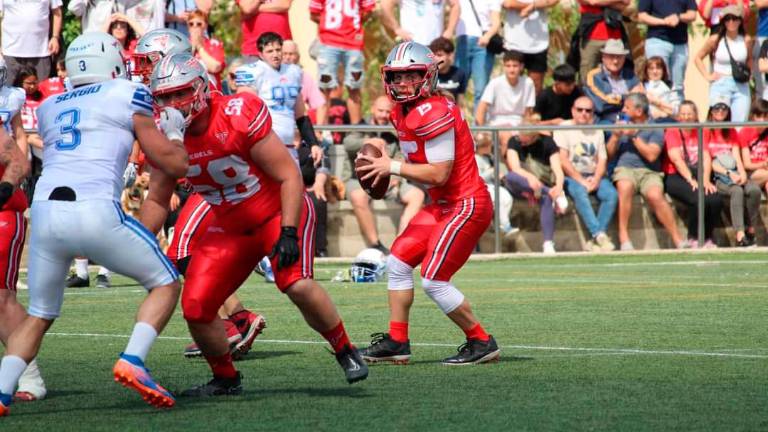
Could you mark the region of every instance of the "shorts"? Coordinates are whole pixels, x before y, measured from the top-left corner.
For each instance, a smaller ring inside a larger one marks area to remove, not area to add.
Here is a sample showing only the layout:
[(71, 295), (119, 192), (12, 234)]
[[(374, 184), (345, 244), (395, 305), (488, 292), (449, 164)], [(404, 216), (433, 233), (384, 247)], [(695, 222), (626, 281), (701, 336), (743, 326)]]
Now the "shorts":
[(133, 278), (148, 290), (177, 281), (179, 275), (172, 263), (163, 253), (154, 234), (150, 233), (141, 223), (124, 213), (119, 202), (106, 200), (90, 200), (86, 201), (34, 201), (32, 207), (32, 223), (30, 236), (28, 281), (29, 291), (29, 315), (51, 320), (59, 316), (63, 300), (64, 284), (71, 262), (75, 257), (84, 256), (117, 273)]
[(206, 232), (211, 223), (215, 218), (209, 203), (202, 198), (199, 194), (193, 193), (188, 198), (180, 212), (173, 228), (173, 234), (171, 242), (167, 250), (167, 255), (175, 265), (179, 261), (191, 255), (192, 251), (198, 242), (202, 233)]
[(396, 238), (391, 248), (391, 254), (414, 268), (421, 263), (421, 278), (447, 282), (464, 264), (475, 249), (479, 240), (493, 219), (493, 206), (489, 196), (486, 194), (482, 196), (470, 197), (451, 203), (435, 203), (428, 205), (416, 214), (402, 234)]
[(360, 89), (364, 81), (364, 56), (362, 51), (358, 50), (353, 50), (335, 47), (319, 43), (317, 60), (318, 72), (318, 85), (320, 89), (327, 90), (337, 88), (339, 85), (337, 77), (339, 65), (343, 65), (344, 69), (344, 85), (350, 89)]
[(545, 73), (548, 69), (548, 48), (543, 51), (538, 53), (523, 53), (524, 57), (524, 64), (526, 69), (530, 72), (534, 72)]
[(660, 172), (651, 170), (646, 168), (616, 167), (613, 174), (612, 179), (615, 183), (620, 180), (630, 181), (637, 190), (644, 196), (645, 196), (649, 189), (653, 187), (657, 187), (663, 190), (663, 174)]
[(3, 277), (2, 283), (0, 283), (0, 289), (4, 289), (15, 291), (18, 280), (20, 262), (26, 234), (26, 221), (22, 212), (14, 211), (0, 211), (0, 273)]
[[(217, 218), (224, 218), (245, 221), (263, 218), (253, 216), (261, 210), (245, 201), (223, 215), (216, 215), (206, 232), (202, 233), (188, 266), (181, 302), (185, 319), (191, 322), (211, 322), (217, 315), (217, 311), (224, 301), (242, 285), (262, 258), (270, 254), (273, 247), (279, 239), (281, 228), (281, 214), (278, 212), (258, 226), (242, 224), (240, 229), (223, 229)], [(282, 269), (277, 267), (277, 256), (270, 258), (277, 287), (283, 292), (299, 280), (313, 278), (313, 268), (316, 216), (312, 202), (308, 195), (304, 194), (302, 211), (298, 228), (300, 255), (299, 259), (291, 265)]]

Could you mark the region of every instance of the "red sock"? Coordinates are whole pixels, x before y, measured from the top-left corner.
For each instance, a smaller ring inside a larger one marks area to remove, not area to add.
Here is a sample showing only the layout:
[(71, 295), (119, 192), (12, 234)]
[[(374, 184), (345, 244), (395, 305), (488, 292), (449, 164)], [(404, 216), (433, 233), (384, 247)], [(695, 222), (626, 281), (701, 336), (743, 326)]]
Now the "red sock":
[(389, 331), (391, 339), (395, 341), (400, 343), (404, 343), (408, 341), (408, 328), (409, 324), (408, 322), (404, 322), (390, 321), (389, 326)]
[(237, 376), (237, 371), (234, 366), (231, 355), (228, 351), (226, 354), (218, 356), (205, 356), (206, 360), (209, 364), (214, 376), (221, 378), (233, 378)]
[(321, 333), (323, 337), (327, 340), (332, 347), (335, 353), (337, 353), (344, 349), (346, 346), (351, 344), (348, 336), (346, 332), (342, 321), (340, 321), (339, 324), (330, 330)]
[(488, 341), (490, 337), (489, 336), (481, 325), (478, 323), (468, 329), (463, 330), (467, 338), (468, 339), (484, 341)]

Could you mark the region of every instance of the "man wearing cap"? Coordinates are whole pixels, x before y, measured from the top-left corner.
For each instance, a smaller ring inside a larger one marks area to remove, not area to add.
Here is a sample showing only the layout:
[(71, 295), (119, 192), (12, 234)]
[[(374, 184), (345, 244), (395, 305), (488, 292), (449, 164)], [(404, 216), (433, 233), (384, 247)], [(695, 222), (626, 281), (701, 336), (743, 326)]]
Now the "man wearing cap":
[(642, 85), (631, 68), (625, 68), (626, 57), (629, 53), (620, 39), (609, 39), (601, 50), (602, 56), (601, 65), (589, 72), (585, 80), (584, 92), (592, 101), (595, 107), (595, 115), (598, 123), (614, 123), (621, 110), (624, 99), (630, 92), (638, 91), (642, 92)]
[[(618, 234), (621, 251), (635, 250), (629, 236), (628, 225), (632, 208), (632, 198), (638, 190), (659, 221), (668, 232), (673, 244), (679, 248), (686, 247), (687, 243), (683, 241), (677, 227), (673, 210), (665, 199), (663, 185), (663, 175), (661, 171), (661, 159), (664, 143), (664, 134), (662, 130), (630, 130), (624, 129), (613, 133), (607, 143), (606, 148), (609, 160), (615, 159), (616, 167), (612, 177), (618, 192)], [(625, 99), (622, 111), (628, 118), (628, 124), (644, 124), (649, 122), (649, 101), (643, 93), (632, 93)]]

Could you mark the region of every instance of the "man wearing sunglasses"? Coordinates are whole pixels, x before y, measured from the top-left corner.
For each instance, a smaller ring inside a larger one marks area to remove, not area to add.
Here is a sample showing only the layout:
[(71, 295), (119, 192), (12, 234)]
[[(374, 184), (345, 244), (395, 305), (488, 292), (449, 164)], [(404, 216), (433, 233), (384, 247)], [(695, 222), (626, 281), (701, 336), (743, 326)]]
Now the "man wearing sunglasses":
[[(616, 190), (610, 180), (604, 177), (607, 164), (607, 155), (603, 132), (599, 130), (559, 130), (554, 132), (553, 138), (560, 149), (561, 163), (565, 176), (565, 190), (573, 201), (577, 212), (590, 233), (591, 238), (586, 245), (586, 251), (612, 251), (615, 247), (606, 233), (616, 208), (618, 199)], [(571, 109), (572, 120), (565, 121), (560, 125), (588, 125), (594, 122), (594, 105), (589, 97), (582, 96), (576, 99)], [(590, 201), (590, 195), (595, 195), (600, 204), (596, 214)]]

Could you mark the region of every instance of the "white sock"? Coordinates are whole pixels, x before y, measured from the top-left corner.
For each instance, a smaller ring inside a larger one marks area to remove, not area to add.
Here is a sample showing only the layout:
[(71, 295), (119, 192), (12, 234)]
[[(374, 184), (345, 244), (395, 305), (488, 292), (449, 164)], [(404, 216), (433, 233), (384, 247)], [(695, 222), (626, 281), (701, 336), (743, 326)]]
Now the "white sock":
[(75, 261), (75, 269), (77, 276), (84, 279), (88, 279), (88, 259), (84, 259), (76, 258)]
[(0, 392), (9, 395), (13, 395), (20, 377), (23, 373), (27, 366), (27, 363), (20, 357), (13, 355), (7, 355), (2, 358), (2, 362), (0, 362)]
[(35, 358), (28, 365), (24, 372), (19, 379), (18, 386), (18, 391), (24, 391), (30, 393), (39, 400), (44, 398), (47, 393), (45, 383), (42, 378)]
[(100, 275), (104, 275), (108, 277), (111, 275), (111, 271), (106, 268), (102, 266), (100, 266), (98, 273)]
[(154, 327), (144, 322), (137, 322), (134, 327), (132, 334), (124, 352), (126, 354), (138, 357), (143, 361), (145, 361), (147, 355), (158, 334)]

